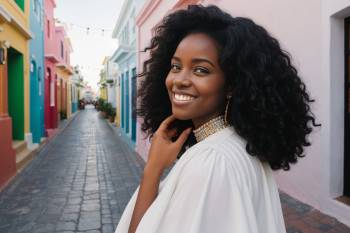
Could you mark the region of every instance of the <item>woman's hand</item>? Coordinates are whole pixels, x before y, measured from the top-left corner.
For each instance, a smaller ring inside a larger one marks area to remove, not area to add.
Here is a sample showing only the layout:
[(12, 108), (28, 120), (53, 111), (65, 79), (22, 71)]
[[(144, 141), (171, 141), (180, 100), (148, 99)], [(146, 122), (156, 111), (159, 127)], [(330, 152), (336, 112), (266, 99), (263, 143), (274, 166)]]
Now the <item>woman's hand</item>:
[(183, 131), (174, 143), (171, 139), (177, 134), (176, 129), (169, 129), (170, 124), (176, 119), (173, 114), (164, 120), (161, 124), (158, 129), (153, 136), (150, 149), (149, 151), (149, 155), (147, 163), (145, 169), (149, 169), (153, 172), (157, 172), (162, 173), (164, 169), (168, 167), (176, 160), (177, 156), (188, 137), (192, 129), (190, 128)]
[(182, 147), (191, 131), (191, 127), (183, 131), (175, 142), (170, 139), (176, 135), (176, 129), (169, 129), (170, 124), (175, 120), (175, 116), (171, 115), (163, 121), (158, 129), (153, 136), (148, 160), (146, 165), (144, 171), (135, 205), (129, 227), (128, 233), (135, 233), (139, 223), (141, 220), (144, 214), (155, 199), (158, 193), (160, 177), (164, 169), (170, 166), (175, 160)]

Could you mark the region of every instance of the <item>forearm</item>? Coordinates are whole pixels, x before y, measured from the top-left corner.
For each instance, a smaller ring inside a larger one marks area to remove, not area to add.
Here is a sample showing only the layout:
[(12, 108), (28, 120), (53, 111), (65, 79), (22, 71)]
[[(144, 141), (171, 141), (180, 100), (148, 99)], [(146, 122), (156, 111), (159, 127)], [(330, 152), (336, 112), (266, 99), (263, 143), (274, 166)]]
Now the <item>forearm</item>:
[(138, 194), (133, 213), (129, 228), (128, 233), (134, 233), (136, 230), (138, 225), (142, 218), (144, 214), (155, 199), (158, 193), (159, 184), (162, 171), (158, 171), (146, 165), (141, 182)]

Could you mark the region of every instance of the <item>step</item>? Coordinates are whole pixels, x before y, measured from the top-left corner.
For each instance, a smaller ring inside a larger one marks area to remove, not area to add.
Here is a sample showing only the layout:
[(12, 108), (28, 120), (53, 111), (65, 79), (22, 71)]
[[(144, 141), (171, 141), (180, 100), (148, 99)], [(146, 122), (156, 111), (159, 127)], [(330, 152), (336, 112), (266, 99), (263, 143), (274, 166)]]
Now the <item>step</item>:
[(16, 154), (16, 168), (17, 172), (19, 172), (34, 158), (35, 154), (35, 150), (32, 150), (26, 149), (20, 152), (21, 153)]
[(18, 154), (23, 151), (27, 148), (27, 144), (26, 141), (23, 141), (15, 140), (12, 142), (12, 146), (15, 151), (16, 154)]
[(41, 137), (40, 142), (40, 144), (44, 143), (47, 139), (47, 137)]

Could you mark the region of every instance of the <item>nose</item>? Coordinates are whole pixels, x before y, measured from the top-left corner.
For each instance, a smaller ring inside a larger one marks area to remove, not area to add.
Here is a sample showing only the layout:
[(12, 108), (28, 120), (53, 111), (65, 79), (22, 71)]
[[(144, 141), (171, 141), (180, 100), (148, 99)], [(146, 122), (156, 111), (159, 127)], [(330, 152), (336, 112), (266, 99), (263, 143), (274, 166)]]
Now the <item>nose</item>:
[(189, 77), (189, 74), (185, 73), (187, 72), (182, 72), (180, 75), (180, 73), (174, 77), (173, 81), (173, 85), (176, 87), (187, 87), (191, 85), (191, 81)]

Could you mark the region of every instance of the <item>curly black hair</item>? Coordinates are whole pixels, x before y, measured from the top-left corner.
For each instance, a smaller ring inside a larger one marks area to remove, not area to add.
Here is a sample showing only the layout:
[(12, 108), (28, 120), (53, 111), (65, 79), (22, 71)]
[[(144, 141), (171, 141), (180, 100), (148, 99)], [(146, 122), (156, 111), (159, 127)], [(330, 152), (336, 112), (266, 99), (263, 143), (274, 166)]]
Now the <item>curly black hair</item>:
[[(228, 121), (235, 129), (238, 134), (247, 141), (246, 150), (249, 154), (269, 163), (273, 170), (281, 169), (290, 170), (290, 164), (297, 162), (298, 157), (303, 157), (303, 147), (311, 145), (307, 138), (314, 128), (321, 125), (315, 123), (315, 117), (310, 108), (310, 103), (315, 101), (310, 98), (305, 85), (299, 76), (296, 69), (292, 64), (289, 54), (281, 49), (279, 42), (268, 33), (263, 27), (258, 25), (250, 19), (241, 17), (234, 17), (215, 6), (190, 5), (187, 9), (177, 11), (166, 16), (154, 29), (154, 35), (149, 46), (143, 52), (150, 51), (150, 58), (143, 63), (143, 71), (139, 75), (141, 83), (138, 95), (140, 99), (137, 114), (144, 120), (141, 126), (142, 131), (148, 136), (152, 137), (162, 121), (172, 113), (171, 104), (165, 84), (165, 80), (171, 67), (171, 59), (182, 39), (192, 33), (205, 33), (215, 40), (219, 45), (219, 64), (225, 75), (225, 84), (232, 93), (232, 97), (228, 109)], [(173, 125), (180, 131), (192, 125), (191, 121), (185, 121), (177, 120)], [(184, 146), (191, 145), (196, 142), (192, 134)]]

